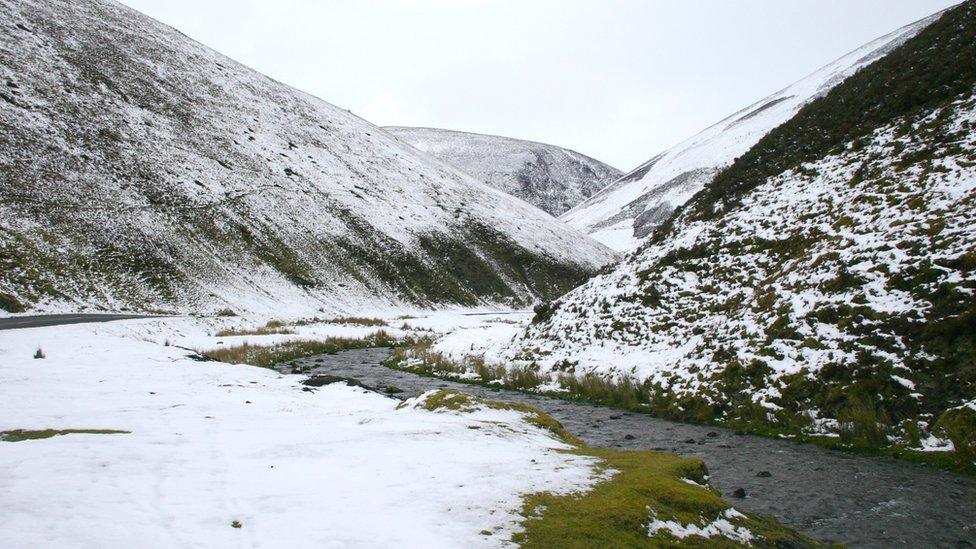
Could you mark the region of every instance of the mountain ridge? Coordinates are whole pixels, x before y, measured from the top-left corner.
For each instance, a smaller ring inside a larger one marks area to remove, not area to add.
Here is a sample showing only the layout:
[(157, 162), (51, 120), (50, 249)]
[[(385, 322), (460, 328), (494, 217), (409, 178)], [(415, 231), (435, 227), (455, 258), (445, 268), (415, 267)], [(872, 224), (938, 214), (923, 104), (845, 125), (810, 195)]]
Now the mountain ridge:
[(524, 200), (555, 216), (567, 210), (593, 194), (623, 172), (581, 153), (551, 144), (509, 137), (454, 130), (422, 127), (388, 126), (383, 128), (396, 137), (493, 187)]

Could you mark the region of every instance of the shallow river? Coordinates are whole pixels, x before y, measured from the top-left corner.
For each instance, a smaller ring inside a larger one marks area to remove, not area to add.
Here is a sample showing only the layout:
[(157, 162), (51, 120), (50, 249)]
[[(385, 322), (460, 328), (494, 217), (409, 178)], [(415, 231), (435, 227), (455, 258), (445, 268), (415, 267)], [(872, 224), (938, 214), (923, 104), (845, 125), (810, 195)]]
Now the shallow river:
[[(522, 393), (451, 382), (393, 370), (379, 365), (389, 354), (388, 349), (365, 349), (307, 358), (297, 361), (314, 373), (353, 378), (372, 388), (394, 386), (404, 391), (394, 396), (405, 399), (430, 389), (448, 387), (497, 400), (529, 403), (547, 412), (590, 445), (624, 448), (664, 450), (681, 455), (703, 458), (710, 472), (710, 483), (739, 509), (776, 516), (783, 522), (820, 540), (844, 543), (852, 547), (976, 547), (976, 479), (890, 458), (867, 457), (823, 449), (812, 445), (732, 433), (726, 429), (685, 424), (617, 410)], [(745, 498), (732, 497), (738, 488), (745, 490)]]

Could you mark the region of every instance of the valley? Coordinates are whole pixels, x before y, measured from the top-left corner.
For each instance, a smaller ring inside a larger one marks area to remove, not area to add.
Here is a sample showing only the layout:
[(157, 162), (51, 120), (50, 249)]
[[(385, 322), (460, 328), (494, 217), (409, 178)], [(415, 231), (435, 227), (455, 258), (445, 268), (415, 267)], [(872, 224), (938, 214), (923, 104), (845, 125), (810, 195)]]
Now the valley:
[[(498, 3), (432, 8), (405, 42), (389, 21), (418, 6), (366, 10), (357, 17), (384, 22), (338, 52), (305, 47), (346, 30), (332, 20), (310, 32), (300, 14), (364, 9), (359, 5), (243, 3), (216, 25), (226, 32), (236, 15), (293, 13), (287, 32), (269, 25), (269, 36), (300, 41), (270, 68), (299, 64), (321, 91), (385, 112), (413, 113), (416, 119), (374, 121), (280, 81), (195, 40), (205, 25), (185, 33), (114, 0), (0, 0), (0, 538), (11, 547), (655, 547), (973, 547), (976, 534), (976, 0), (916, 13), (808, 76), (760, 99), (626, 172), (573, 149), (598, 135), (610, 153), (644, 140), (621, 130), (633, 118), (649, 136), (668, 130), (670, 102), (643, 96), (642, 71), (666, 83), (667, 63), (619, 72), (618, 62), (644, 59), (645, 50), (600, 58), (597, 27), (630, 9), (686, 9), (683, 4), (565, 5), (534, 28), (492, 42), (488, 14)], [(482, 130), (507, 120), (530, 136), (558, 134), (567, 146), (421, 125), (425, 110), (436, 110), (445, 126), (480, 113)], [(439, 17), (475, 19), (461, 43), (421, 50)], [(567, 102), (587, 86), (616, 92), (613, 106)], [(548, 95), (536, 106), (524, 102), (537, 90), (511, 87), (524, 74)], [(503, 46), (538, 34), (542, 42), (508, 59)], [(657, 36), (618, 20), (620, 40)], [(576, 43), (560, 28), (567, 13), (581, 18)], [(559, 60), (530, 71), (534, 56), (555, 52)], [(605, 113), (604, 129), (585, 122), (589, 109)], [(469, 85), (492, 78), (490, 99)], [(380, 52), (375, 67), (349, 61)], [(749, 52), (767, 70), (768, 51)], [(408, 105), (415, 86), (424, 101)]]

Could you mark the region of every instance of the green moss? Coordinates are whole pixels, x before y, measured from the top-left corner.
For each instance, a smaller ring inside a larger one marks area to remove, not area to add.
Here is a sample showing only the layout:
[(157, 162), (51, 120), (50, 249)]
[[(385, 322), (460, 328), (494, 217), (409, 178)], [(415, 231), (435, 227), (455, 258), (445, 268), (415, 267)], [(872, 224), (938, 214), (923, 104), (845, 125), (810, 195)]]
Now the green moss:
[(487, 405), (491, 408), (517, 411), (523, 414), (523, 418), (529, 423), (537, 427), (550, 431), (561, 440), (568, 444), (580, 446), (583, 444), (581, 440), (567, 431), (563, 425), (551, 416), (532, 406), (522, 403), (487, 401)]
[[(715, 491), (691, 484), (682, 479), (703, 483), (706, 470), (700, 460), (651, 451), (626, 451), (580, 446), (572, 453), (599, 459), (604, 470), (612, 473), (610, 478), (599, 483), (587, 492), (562, 495), (545, 493), (529, 495), (523, 504), (524, 530), (512, 538), (522, 548), (665, 547), (739, 547), (745, 545), (728, 539), (691, 536), (680, 539), (665, 531), (659, 531), (649, 538), (647, 529), (652, 518), (702, 526), (718, 518), (731, 506)], [(782, 526), (774, 518), (747, 515), (743, 518), (729, 519), (735, 526), (746, 528), (755, 536), (754, 547), (818, 547), (818, 543)]]
[(72, 434), (127, 434), (131, 431), (107, 429), (62, 429), (24, 430), (18, 429), (0, 432), (0, 441), (11, 442), (18, 442), (28, 440), (34, 440), (43, 439)]

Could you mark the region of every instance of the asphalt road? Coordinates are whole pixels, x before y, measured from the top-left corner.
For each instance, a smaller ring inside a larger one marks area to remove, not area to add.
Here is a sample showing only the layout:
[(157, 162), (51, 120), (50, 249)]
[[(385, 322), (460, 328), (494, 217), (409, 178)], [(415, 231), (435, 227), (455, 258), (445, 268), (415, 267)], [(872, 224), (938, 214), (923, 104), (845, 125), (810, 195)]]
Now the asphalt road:
[(0, 318), (0, 330), (6, 330), (52, 326), (66, 324), (104, 322), (127, 319), (148, 318), (150, 315), (126, 314), (105, 314), (83, 313), (70, 313), (68, 314), (58, 314), (23, 316)]

